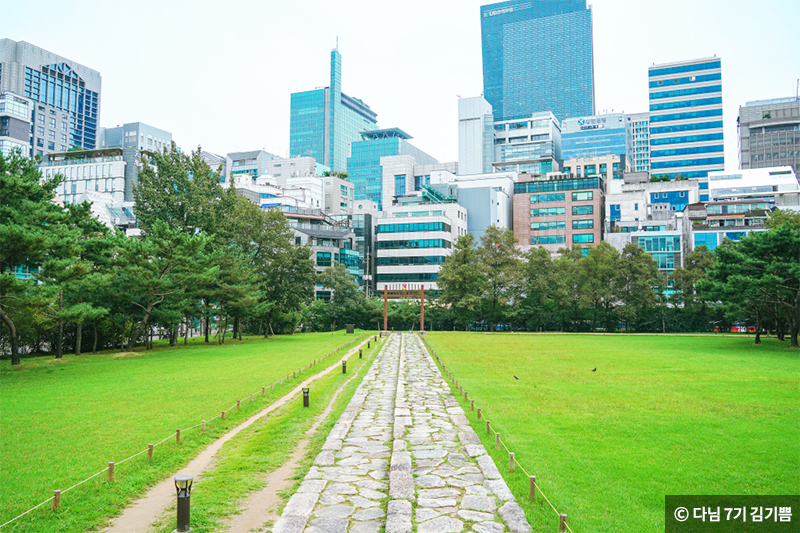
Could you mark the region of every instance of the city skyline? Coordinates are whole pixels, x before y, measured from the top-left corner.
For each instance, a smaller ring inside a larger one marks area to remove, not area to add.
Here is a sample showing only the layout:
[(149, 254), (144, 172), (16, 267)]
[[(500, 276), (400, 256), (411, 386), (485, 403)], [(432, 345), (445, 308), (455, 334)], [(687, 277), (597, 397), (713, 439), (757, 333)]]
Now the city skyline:
[[(202, 144), (204, 150), (221, 153), (263, 148), (280, 156), (288, 155), (290, 93), (328, 85), (329, 51), (338, 45), (347, 74), (341, 90), (368, 103), (379, 116), (379, 128), (400, 127), (413, 136), (415, 145), (442, 161), (457, 160), (457, 97), (479, 96), (483, 88), (479, 7), (489, 2), (406, 3), (399, 9), (363, 2), (350, 2), (335, 6), (315, 2), (299, 7), (282, 5), (279, 13), (266, 4), (234, 3), (221, 13), (211, 4), (181, 2), (166, 5), (145, 2), (141, 10), (123, 10), (98, 2), (83, 2), (79, 10), (48, 1), (35, 4), (5, 6), (0, 36), (30, 43), (99, 71), (104, 78), (100, 125), (106, 127), (140, 121), (168, 131), (185, 151)], [(654, 64), (717, 56), (723, 59), (723, 103), (727, 168), (738, 165), (736, 115), (746, 101), (794, 96), (800, 63), (791, 53), (791, 21), (800, 18), (800, 5), (785, 0), (757, 4), (714, 1), (697, 5), (690, 2), (672, 2), (669, 8), (603, 0), (593, 3), (596, 111), (637, 113), (648, 110), (647, 68)], [(758, 36), (759, 47), (736, 31), (746, 22), (749, 36)], [(92, 27), (92, 32), (75, 32), (75, 28)], [(391, 28), (381, 22), (391, 18)]]

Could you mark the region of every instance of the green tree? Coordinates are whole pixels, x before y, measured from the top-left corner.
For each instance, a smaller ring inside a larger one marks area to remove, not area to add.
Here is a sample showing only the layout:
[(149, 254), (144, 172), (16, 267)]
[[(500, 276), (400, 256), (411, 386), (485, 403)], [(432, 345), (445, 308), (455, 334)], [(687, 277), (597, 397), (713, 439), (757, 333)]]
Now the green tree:
[(7, 158), (0, 154), (0, 319), (8, 332), (11, 348), (12, 365), (18, 365), (21, 361), (19, 355), (19, 323), (31, 320), (31, 311), (43, 311), (43, 304), (52, 303), (47, 301), (46, 288), (35, 283), (32, 276), (25, 278), (25, 273), (35, 273), (48, 258), (47, 252), (62, 234), (60, 230), (67, 217), (62, 208), (53, 203), (54, 192), (60, 181), (59, 177), (43, 183), (35, 161), (24, 157), (17, 151)]
[(620, 253), (605, 241), (590, 249), (587, 256), (577, 262), (577, 274), (580, 279), (579, 284), (582, 289), (583, 304), (590, 310), (592, 332), (596, 331), (598, 321), (602, 321), (607, 331), (613, 329), (612, 312), (618, 301), (620, 262)]
[(481, 306), (481, 301), (485, 279), (479, 263), (478, 255), (475, 245), (475, 237), (471, 234), (466, 234), (459, 237), (455, 243), (453, 253), (446, 258), (438, 274), (437, 283), (442, 291), (438, 299), (438, 303), (449, 307), (456, 323), (465, 329), (476, 320), (477, 314)]
[(483, 315), (488, 322), (490, 331), (494, 331), (498, 323), (508, 316), (508, 306), (519, 294), (521, 275), (521, 263), (516, 245), (517, 240), (511, 230), (490, 226), (481, 238), (481, 245), (476, 252), (483, 277), (487, 281), (482, 285)]
[(659, 291), (663, 291), (664, 280), (651, 256), (635, 243), (628, 243), (624, 248), (620, 258), (619, 277), (619, 290), (618, 295), (621, 302), (618, 312), (627, 325), (636, 328), (638, 319), (642, 317), (645, 311), (652, 308), (657, 304)]
[(545, 248), (538, 246), (532, 248), (525, 254), (522, 271), (522, 298), (515, 310), (515, 317), (526, 325), (531, 330), (543, 330), (552, 319), (553, 311), (554, 288), (556, 281), (555, 272), (550, 252)]

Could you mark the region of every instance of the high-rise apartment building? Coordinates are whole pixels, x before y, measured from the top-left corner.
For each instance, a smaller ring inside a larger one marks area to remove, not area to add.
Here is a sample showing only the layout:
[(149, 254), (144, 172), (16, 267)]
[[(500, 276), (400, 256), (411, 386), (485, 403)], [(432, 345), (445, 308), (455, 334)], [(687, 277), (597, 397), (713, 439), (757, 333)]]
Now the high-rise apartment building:
[(459, 175), (467, 175), (487, 173), (491, 172), (494, 152), (494, 136), (492, 106), (481, 96), (470, 98), (458, 99), (458, 139)]
[(624, 114), (620, 113), (604, 114), (606, 115), (567, 118), (561, 121), (561, 156), (563, 160), (578, 158), (592, 158), (610, 155), (622, 156), (623, 160), (627, 151), (626, 134), (626, 119)]
[(91, 149), (98, 148), (98, 124), (100, 105), (101, 77), (99, 72), (25, 42), (0, 38), (0, 93), (11, 92), (32, 100), (34, 108), (31, 112), (32, 129), (30, 134), (31, 156), (64, 151), (76, 146)]
[(331, 53), (330, 86), (308, 91), (291, 94), (290, 129), (290, 157), (308, 156), (335, 171), (345, 171), (350, 153), (350, 143), (361, 140), (361, 132), (377, 129), (377, 115), (361, 100), (344, 94), (341, 87), (342, 67), (341, 55), (336, 48)]
[(511, 0), (480, 7), (481, 21), (484, 92), (486, 100), (491, 104), (496, 121), (522, 118), (541, 111), (550, 111), (559, 119), (594, 114), (594, 87), (592, 13), (585, 0), (539, 0), (527, 1)]
[(651, 175), (666, 175), (673, 179), (678, 176), (689, 178), (707, 177), (709, 171), (724, 170), (723, 122), (721, 72), (721, 62), (718, 57), (657, 65), (649, 67), (650, 137)]
[(626, 115), (627, 125), (627, 160), (631, 172), (650, 172), (650, 131), (649, 124), (650, 116), (649, 112), (645, 112)]
[(739, 108), (739, 117), (738, 121), (739, 133), (740, 169), (764, 168), (787, 165), (792, 167), (796, 175), (800, 175), (800, 97), (791, 97), (778, 99), (748, 102), (744, 106)]
[(413, 176), (396, 175), (392, 183), (384, 183), (384, 171), (381, 158), (388, 156), (395, 156), (404, 155), (411, 156), (411, 165), (418, 164), (436, 164), (437, 160), (408, 142), (412, 137), (398, 128), (364, 131), (361, 140), (352, 143), (350, 156), (347, 160), (348, 179), (355, 185), (355, 200), (365, 199), (375, 201), (382, 209), (386, 200), (397, 194), (405, 194), (400, 191), (411, 190)]

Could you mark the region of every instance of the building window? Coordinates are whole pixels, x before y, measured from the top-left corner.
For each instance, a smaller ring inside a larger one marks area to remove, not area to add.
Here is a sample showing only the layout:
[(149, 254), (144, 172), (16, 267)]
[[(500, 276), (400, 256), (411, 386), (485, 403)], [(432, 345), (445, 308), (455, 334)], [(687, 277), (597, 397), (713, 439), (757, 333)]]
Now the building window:
[(586, 220), (572, 220), (572, 229), (593, 229), (594, 220), (590, 219)]
[(594, 243), (594, 234), (574, 234), (572, 238), (573, 243)]
[(395, 195), (406, 195), (406, 175), (395, 175)]
[(593, 215), (593, 205), (587, 205), (585, 206), (573, 206), (572, 211), (572, 215)]
[(593, 200), (593, 191), (585, 191), (581, 192), (572, 192), (572, 201), (589, 201)]
[(52, 130), (48, 130), (48, 138), (54, 140), (55, 138), (55, 132)]
[(50, 118), (49, 121), (49, 126), (52, 128), (56, 128), (56, 122), (55, 118)]
[(40, 136), (44, 136), (44, 128), (40, 126), (37, 126), (36, 130), (37, 136), (42, 137)]
[(61, 125), (61, 129), (63, 132), (67, 132), (68, 130), (68, 126), (66, 122), (62, 122)]
[(38, 123), (43, 125), (45, 122), (45, 116), (42, 114), (38, 114), (37, 119)]

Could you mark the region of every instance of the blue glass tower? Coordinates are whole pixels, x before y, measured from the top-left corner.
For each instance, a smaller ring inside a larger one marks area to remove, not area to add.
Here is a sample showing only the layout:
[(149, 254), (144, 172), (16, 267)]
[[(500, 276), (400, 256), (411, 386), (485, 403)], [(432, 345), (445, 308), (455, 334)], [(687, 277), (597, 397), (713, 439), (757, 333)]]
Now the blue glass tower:
[(724, 170), (723, 121), (721, 79), (721, 59), (712, 58), (657, 65), (649, 67), (650, 141), (651, 175), (667, 175), (673, 179), (679, 176), (690, 178), (706, 178), (710, 171)]
[(535, 112), (550, 111), (559, 119), (594, 114), (594, 95), (592, 13), (585, 0), (533, 0), (527, 1), (511, 0), (481, 7), (481, 23), (484, 87), (484, 98), (492, 105), (495, 121), (512, 120), (529, 117)]
[(361, 100), (344, 94), (341, 89), (342, 64), (341, 55), (335, 48), (331, 53), (330, 83), (328, 87), (291, 94), (290, 129), (290, 156), (309, 156), (335, 171), (345, 171), (350, 148), (350, 143), (361, 140), (361, 132), (377, 129), (377, 115)]
[[(383, 169), (380, 158), (387, 156), (409, 155), (414, 157), (415, 163), (420, 165), (438, 163), (436, 159), (407, 142), (412, 137), (398, 128), (390, 128), (363, 132), (361, 140), (352, 143), (351, 155), (347, 160), (347, 171), (349, 175), (349, 179), (354, 185), (354, 195), (356, 200), (367, 199), (378, 203), (379, 208), (383, 208)], [(402, 194), (413, 189), (403, 175), (402, 190)], [(396, 181), (395, 186), (396, 192), (400, 182)]]

